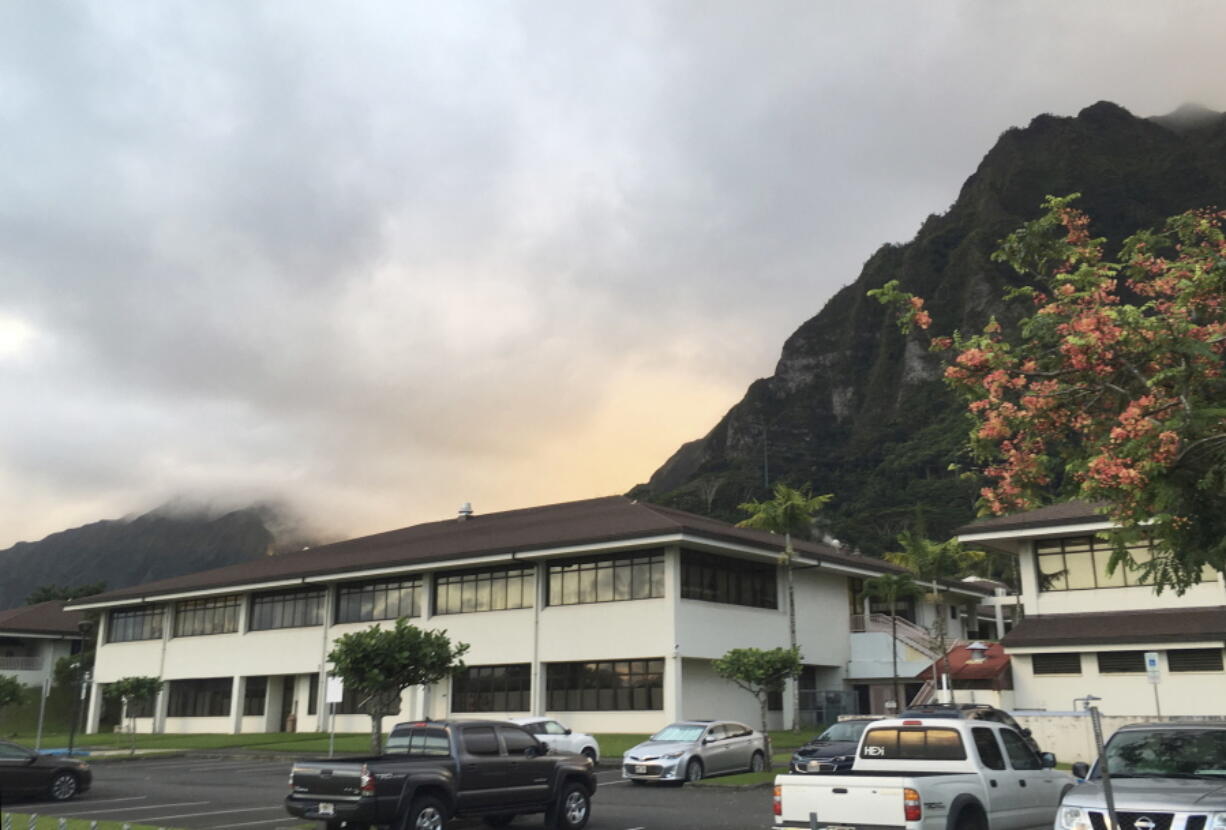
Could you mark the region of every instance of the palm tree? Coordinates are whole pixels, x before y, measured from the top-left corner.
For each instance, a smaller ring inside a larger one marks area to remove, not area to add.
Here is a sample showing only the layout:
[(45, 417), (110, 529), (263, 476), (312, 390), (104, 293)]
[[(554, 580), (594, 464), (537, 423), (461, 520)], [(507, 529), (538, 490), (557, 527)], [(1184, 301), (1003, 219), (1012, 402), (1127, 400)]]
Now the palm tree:
[[(936, 633), (939, 651), (945, 663), (945, 672), (950, 672), (945, 643), (947, 622), (942, 602), (946, 599), (940, 588), (940, 582), (960, 579), (979, 570), (986, 559), (986, 555), (979, 551), (964, 550), (955, 538), (944, 542), (937, 542), (924, 538), (922, 529), (914, 531), (905, 531), (896, 538), (902, 550), (885, 554), (885, 560), (906, 568), (914, 573), (918, 579), (931, 584), (931, 596), (937, 612)], [(939, 688), (937, 667), (934, 659), (933, 674), (934, 685)]]
[(860, 598), (868, 597), (882, 600), (888, 604), (891, 618), (892, 658), (892, 680), (894, 699), (897, 707), (896, 714), (905, 706), (901, 696), (898, 673), (897, 636), (897, 603), (901, 599), (918, 595), (922, 593), (910, 573), (888, 573), (865, 580)]
[[(779, 563), (784, 566), (787, 578), (790, 648), (797, 650), (796, 619), (792, 565), (794, 557), (791, 539), (793, 534), (810, 536), (815, 515), (833, 498), (832, 494), (813, 496), (808, 485), (799, 490), (782, 483), (776, 483), (773, 492), (773, 498), (768, 501), (749, 501), (738, 506), (740, 510), (753, 514), (736, 526), (784, 534), (785, 540), (784, 550), (779, 558)], [(799, 731), (799, 684), (793, 682), (792, 731)]]

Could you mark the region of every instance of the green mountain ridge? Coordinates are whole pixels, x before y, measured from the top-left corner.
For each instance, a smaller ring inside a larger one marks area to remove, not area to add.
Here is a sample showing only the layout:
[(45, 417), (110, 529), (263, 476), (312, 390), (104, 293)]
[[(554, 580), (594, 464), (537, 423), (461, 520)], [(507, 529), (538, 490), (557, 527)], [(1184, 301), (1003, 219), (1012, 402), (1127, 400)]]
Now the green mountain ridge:
[(974, 517), (979, 484), (949, 469), (965, 463), (967, 427), (962, 408), (940, 381), (940, 363), (916, 337), (900, 334), (890, 313), (865, 293), (893, 279), (927, 300), (937, 334), (980, 329), (991, 316), (1015, 321), (1026, 309), (1002, 303), (1002, 289), (1018, 281), (1016, 274), (989, 259), (1001, 238), (1038, 213), (1044, 196), (1081, 192), (1080, 206), (1093, 218), (1092, 232), (1117, 245), (1125, 236), (1182, 211), (1226, 201), (1226, 116), (1191, 105), (1153, 119), (1138, 118), (1114, 103), (1098, 102), (1073, 117), (1040, 115), (1023, 128), (1008, 129), (984, 157), (946, 213), (929, 216), (910, 243), (884, 245), (870, 256), (856, 280), (835, 294), (818, 314), (801, 325), (785, 342), (773, 376), (757, 380), (705, 437), (684, 444), (647, 481), (631, 490), (630, 496), (731, 521), (745, 518), (737, 504), (769, 495), (768, 485), (781, 481), (836, 495), (823, 517), (825, 532), (869, 554), (881, 554), (922, 509), (930, 536), (942, 537)]

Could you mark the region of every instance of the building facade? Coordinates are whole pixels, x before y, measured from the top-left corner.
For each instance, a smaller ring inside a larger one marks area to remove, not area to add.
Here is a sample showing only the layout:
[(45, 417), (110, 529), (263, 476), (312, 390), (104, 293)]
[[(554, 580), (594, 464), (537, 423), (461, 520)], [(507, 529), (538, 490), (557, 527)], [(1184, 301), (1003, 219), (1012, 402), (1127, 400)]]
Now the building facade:
[[(155, 676), (165, 680), (162, 694), (136, 721), (141, 730), (174, 732), (363, 731), (370, 724), (348, 693), (332, 714), (325, 702), (327, 655), (338, 636), (405, 617), (420, 628), (445, 630), (451, 640), (469, 643), (465, 669), (447, 682), (405, 692), (400, 717), (549, 715), (588, 732), (646, 732), (681, 718), (724, 717), (759, 722), (755, 698), (715, 674), (710, 663), (734, 647), (785, 647), (789, 640), (785, 570), (781, 566), (782, 538), (678, 511), (611, 497), (431, 523), (90, 597), (74, 606), (102, 613), (88, 723), (97, 729), (105, 685), (127, 676)], [(798, 641), (807, 667), (799, 682), (802, 711), (848, 697), (855, 581), (896, 569), (887, 563), (811, 542), (796, 542), (794, 565)], [(772, 705), (773, 727), (790, 721), (791, 693)]]
[[(1099, 707), (1111, 715), (1226, 715), (1226, 673), (1223, 662), (1226, 639), (1226, 585), (1221, 574), (1206, 568), (1201, 581), (1180, 596), (1169, 590), (1160, 593), (1136, 571), (1123, 568), (1107, 573), (1112, 544), (1101, 535), (1113, 527), (1092, 503), (1070, 502), (1011, 516), (980, 521), (959, 530), (958, 538), (965, 544), (991, 548), (1017, 555), (1024, 616), (1002, 640), (1011, 658), (1016, 709), (1068, 711), (1077, 708), (1075, 701), (1091, 694), (1100, 698)], [(1148, 546), (1139, 545), (1130, 552), (1138, 563), (1150, 557)]]
[(64, 612), (64, 602), (59, 600), (0, 611), (0, 674), (14, 677), (25, 686), (41, 687), (52, 678), (56, 661), (79, 651), (82, 635), (78, 628), (82, 615), (76, 612)]

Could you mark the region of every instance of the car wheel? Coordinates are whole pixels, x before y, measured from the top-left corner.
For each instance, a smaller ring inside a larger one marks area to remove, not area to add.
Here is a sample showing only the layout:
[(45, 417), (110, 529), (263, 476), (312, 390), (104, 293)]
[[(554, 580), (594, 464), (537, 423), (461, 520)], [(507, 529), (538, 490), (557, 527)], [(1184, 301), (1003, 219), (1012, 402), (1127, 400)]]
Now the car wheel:
[(955, 825), (955, 830), (988, 830), (988, 823), (984, 815), (980, 810), (969, 807), (963, 809), (959, 815)]
[(757, 773), (764, 771), (766, 765), (764, 755), (760, 752), (755, 752), (752, 757), (749, 770), (752, 772)]
[(49, 793), (52, 799), (62, 801), (70, 799), (77, 794), (80, 786), (76, 777), (72, 772), (63, 771), (56, 774), (49, 785)]
[(483, 823), (491, 827), (504, 827), (510, 824), (516, 816), (515, 814), (497, 814), (483, 817)]
[(564, 785), (556, 803), (546, 814), (545, 821), (546, 827), (552, 830), (581, 830), (587, 823), (590, 816), (590, 797), (585, 787), (577, 782), (571, 781)]
[(703, 777), (704, 771), (702, 762), (696, 758), (690, 760), (686, 767), (686, 781), (692, 783), (700, 781)]
[(428, 795), (414, 800), (402, 826), (404, 830), (442, 830), (447, 820), (447, 811), (442, 802)]
[(595, 765), (596, 761), (596, 751), (591, 747), (584, 747), (580, 753)]

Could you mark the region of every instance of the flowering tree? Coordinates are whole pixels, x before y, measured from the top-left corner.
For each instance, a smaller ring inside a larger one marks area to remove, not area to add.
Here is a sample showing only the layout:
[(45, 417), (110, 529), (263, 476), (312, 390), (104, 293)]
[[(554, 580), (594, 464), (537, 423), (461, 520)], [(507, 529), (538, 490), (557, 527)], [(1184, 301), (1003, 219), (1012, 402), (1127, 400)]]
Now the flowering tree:
[[(993, 318), (980, 334), (931, 338), (931, 348), (953, 354), (945, 370), (945, 381), (966, 400), (973, 425), (970, 444), (989, 482), (981, 491), (983, 511), (997, 514), (1035, 506), (1046, 492), (1104, 503), (1104, 511), (1121, 528), (1110, 567), (1135, 566), (1160, 589), (1170, 587), (1180, 593), (1201, 580), (1206, 565), (1219, 570), (1226, 566), (1226, 245), (1222, 227), (1226, 211), (1195, 210), (1170, 218), (1162, 229), (1141, 231), (1124, 241), (1116, 262), (1104, 258), (1104, 239), (1090, 237), (1089, 217), (1072, 206), (1074, 196), (1046, 198), (1044, 214), (1007, 237), (994, 256), (1034, 282), (1007, 295), (1028, 297), (1035, 309), (1010, 339)], [(900, 308), (899, 322), (905, 331), (930, 328), (933, 321), (921, 298), (907, 294), (893, 281), (869, 294)], [(1151, 538), (1153, 559), (1133, 563), (1125, 544), (1139, 537)]]

